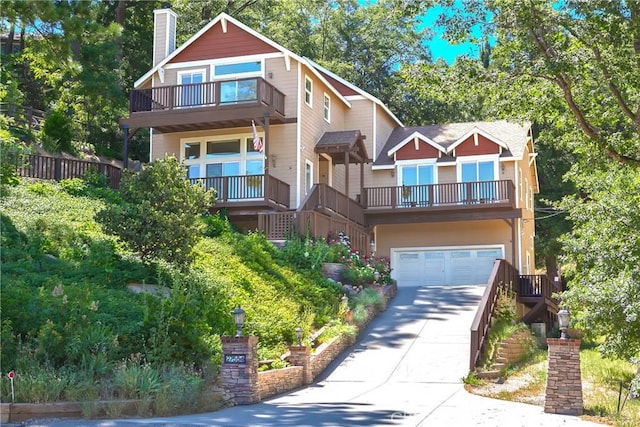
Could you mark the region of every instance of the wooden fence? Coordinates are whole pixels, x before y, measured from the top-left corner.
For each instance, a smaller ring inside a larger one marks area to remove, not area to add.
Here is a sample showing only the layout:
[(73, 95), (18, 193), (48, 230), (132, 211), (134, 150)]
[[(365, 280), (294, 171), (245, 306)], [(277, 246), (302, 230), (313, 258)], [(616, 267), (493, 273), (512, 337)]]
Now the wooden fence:
[(77, 178), (83, 177), (87, 171), (91, 170), (107, 176), (109, 186), (114, 189), (118, 189), (120, 184), (121, 174), (121, 168), (109, 164), (72, 159), (54, 157), (30, 154), (22, 156), (26, 161), (24, 165), (16, 165), (16, 171), (18, 176), (47, 180), (52, 180), (59, 181), (64, 179)]

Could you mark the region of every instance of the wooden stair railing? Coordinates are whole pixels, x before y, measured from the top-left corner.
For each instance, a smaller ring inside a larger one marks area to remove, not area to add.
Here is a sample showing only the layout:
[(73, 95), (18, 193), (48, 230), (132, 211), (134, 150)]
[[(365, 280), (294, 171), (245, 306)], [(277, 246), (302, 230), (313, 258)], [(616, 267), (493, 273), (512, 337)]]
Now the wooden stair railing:
[(512, 284), (517, 283), (519, 275), (517, 270), (504, 259), (499, 259), (495, 261), (485, 292), (482, 297), (470, 330), (471, 335), (470, 346), (470, 372), (474, 370), (484, 350), (485, 341), (496, 306), (499, 286), (506, 284)]

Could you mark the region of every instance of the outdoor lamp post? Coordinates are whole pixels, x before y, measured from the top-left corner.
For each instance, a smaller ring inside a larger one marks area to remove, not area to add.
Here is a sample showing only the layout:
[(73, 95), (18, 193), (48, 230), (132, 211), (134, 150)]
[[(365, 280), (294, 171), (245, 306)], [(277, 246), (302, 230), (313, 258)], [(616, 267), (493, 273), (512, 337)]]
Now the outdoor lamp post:
[(236, 336), (238, 337), (242, 336), (242, 330), (245, 318), (245, 311), (239, 307), (241, 306), (239, 304), (233, 312), (235, 325), (236, 327)]
[(375, 250), (375, 242), (376, 241), (372, 240), (370, 242), (370, 250), (371, 254), (373, 254)]
[(375, 283), (377, 283), (380, 277), (380, 273), (377, 271), (375, 271), (374, 274), (374, 279)]
[(301, 345), (301, 341), (303, 337), (303, 331), (301, 327), (297, 327), (295, 330), (297, 338), (299, 348)]
[(567, 339), (568, 337), (566, 332), (570, 324), (570, 313), (567, 309), (563, 308), (557, 313), (558, 319), (559, 327), (561, 331), (561, 339)]

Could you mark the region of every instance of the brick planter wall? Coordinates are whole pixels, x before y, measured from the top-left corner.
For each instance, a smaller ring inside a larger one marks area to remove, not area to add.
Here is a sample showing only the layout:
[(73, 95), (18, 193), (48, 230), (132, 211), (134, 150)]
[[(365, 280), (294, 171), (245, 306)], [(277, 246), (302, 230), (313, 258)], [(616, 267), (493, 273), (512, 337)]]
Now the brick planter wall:
[(583, 402), (580, 363), (580, 340), (570, 339), (551, 339), (547, 339), (548, 347), (548, 369), (545, 400), (544, 411), (550, 413), (570, 415), (583, 415)]

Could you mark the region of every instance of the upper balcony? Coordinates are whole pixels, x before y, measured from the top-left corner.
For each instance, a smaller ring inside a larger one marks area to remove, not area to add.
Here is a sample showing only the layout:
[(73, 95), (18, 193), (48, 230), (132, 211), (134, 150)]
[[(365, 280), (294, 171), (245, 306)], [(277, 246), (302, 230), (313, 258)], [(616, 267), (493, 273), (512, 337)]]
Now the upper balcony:
[(516, 208), (515, 197), (515, 186), (511, 180), (502, 180), (498, 181), (486, 181), (457, 183), (422, 185), (382, 187), (365, 187), (361, 200), (365, 213), (367, 225), (434, 221), (448, 221), (521, 217), (521, 212)]
[(134, 129), (151, 127), (165, 133), (182, 131), (250, 126), (252, 119), (269, 115), (270, 123), (275, 124), (285, 123), (285, 95), (262, 78), (248, 78), (232, 80), (165, 86), (143, 89), (133, 89), (130, 94), (130, 113), (128, 118), (121, 119), (120, 124)]

